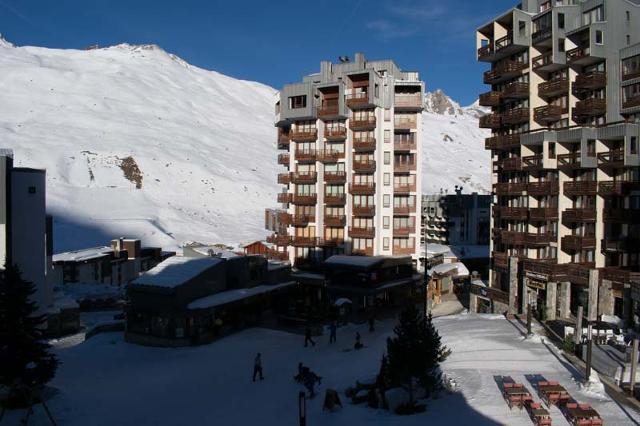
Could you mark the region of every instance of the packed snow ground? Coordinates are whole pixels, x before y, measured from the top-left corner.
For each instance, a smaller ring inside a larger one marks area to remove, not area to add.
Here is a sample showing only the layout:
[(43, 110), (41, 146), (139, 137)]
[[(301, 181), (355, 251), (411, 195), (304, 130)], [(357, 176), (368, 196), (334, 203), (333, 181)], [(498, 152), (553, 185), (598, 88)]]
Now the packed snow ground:
[[(254, 82), (242, 81), (195, 67), (155, 46), (134, 46), (125, 44), (94, 50), (65, 50), (34, 47), (15, 47), (0, 38), (0, 147), (14, 149), (17, 165), (48, 169), (48, 206), (55, 217), (55, 252), (102, 245), (113, 238), (124, 236), (143, 238), (144, 244), (175, 248), (187, 241), (235, 244), (265, 237), (264, 208), (276, 206), (277, 174), (283, 170), (276, 162), (276, 131), (273, 124), (276, 89)], [(484, 131), (477, 128), (475, 112), (457, 106), (446, 110), (424, 112), (424, 192), (438, 192), (442, 187), (452, 193), (456, 183), (469, 190), (489, 191), (489, 155), (483, 148)], [(140, 189), (136, 189), (136, 172), (131, 170), (128, 179), (121, 167), (124, 159), (130, 157), (136, 163), (142, 180)], [(438, 96), (440, 103), (451, 101), (443, 96)]]
[[(639, 418), (637, 413), (627, 413), (615, 403), (598, 393), (581, 391), (565, 363), (539, 339), (524, 340), (518, 329), (503, 317), (460, 314), (435, 320), (445, 343), (454, 351), (443, 365), (444, 372), (457, 383), (459, 393), (441, 395), (439, 399), (429, 402), (427, 413), (402, 418), (385, 411), (350, 404), (342, 392), (357, 381), (370, 381), (375, 377), (393, 321), (379, 322), (376, 332), (370, 333), (363, 327), (351, 326), (339, 329), (337, 345), (329, 345), (327, 336), (317, 337), (315, 347), (304, 348), (302, 336), (264, 329), (250, 329), (206, 346), (177, 349), (148, 348), (124, 343), (121, 334), (114, 333), (98, 335), (77, 346), (57, 351), (63, 363), (53, 383), (61, 392), (48, 403), (59, 424), (68, 426), (133, 425), (274, 425), (297, 424), (297, 395), (301, 388), (293, 381), (298, 362), (302, 362), (323, 377), (318, 396), (308, 402), (308, 426), (361, 424), (394, 425), (532, 425), (525, 412), (509, 411), (494, 380), (494, 375), (509, 375), (533, 391), (524, 374), (539, 374), (550, 380), (559, 380), (579, 402), (589, 402), (604, 416), (605, 424), (618, 426), (632, 424)], [(340, 412), (322, 412), (324, 391), (327, 387), (339, 390), (344, 407)], [(251, 383), (252, 363), (256, 352), (262, 352), (265, 377), (263, 382)], [(356, 329), (362, 333), (365, 348), (360, 351), (344, 351), (353, 346)], [(557, 409), (551, 410), (554, 425), (568, 425)], [(47, 425), (45, 415), (38, 409), (34, 425)], [(17, 420), (17, 412), (12, 412), (9, 419)]]

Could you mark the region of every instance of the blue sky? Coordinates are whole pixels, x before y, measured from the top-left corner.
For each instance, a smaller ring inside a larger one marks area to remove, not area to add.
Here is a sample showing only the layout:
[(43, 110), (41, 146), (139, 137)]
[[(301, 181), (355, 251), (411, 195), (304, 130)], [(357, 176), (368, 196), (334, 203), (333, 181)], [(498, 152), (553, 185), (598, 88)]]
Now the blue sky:
[(370, 59), (393, 58), (403, 69), (420, 71), (429, 91), (440, 88), (464, 105), (471, 103), (484, 88), (481, 82), (481, 73), (487, 66), (475, 63), (475, 27), (515, 4), (515, 0), (386, 0), (317, 0), (313, 2), (286, 0), (238, 1), (202, 0), (0, 0), (0, 33), (15, 45), (32, 45), (61, 48), (82, 48), (95, 43), (103, 46), (126, 42), (134, 44), (155, 43), (195, 65), (239, 78), (256, 80), (277, 88), (318, 70), (320, 59), (336, 60), (339, 55), (353, 56), (354, 51), (362, 51)]

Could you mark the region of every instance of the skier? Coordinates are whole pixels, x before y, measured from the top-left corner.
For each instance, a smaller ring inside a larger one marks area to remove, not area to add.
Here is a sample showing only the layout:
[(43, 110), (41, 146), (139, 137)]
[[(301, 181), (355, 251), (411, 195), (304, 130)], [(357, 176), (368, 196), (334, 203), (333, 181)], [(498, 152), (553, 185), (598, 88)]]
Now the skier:
[(309, 342), (313, 345), (311, 346), (315, 346), (315, 342), (312, 340), (311, 335), (311, 330), (308, 326), (305, 331), (305, 337), (304, 346), (307, 347)]
[(331, 344), (336, 342), (337, 325), (336, 321), (333, 321), (330, 326), (330, 336), (329, 343)]
[(260, 380), (264, 380), (263, 376), (263, 372), (261, 358), (261, 353), (257, 353), (254, 362), (253, 378), (253, 382), (257, 381), (256, 380), (256, 376), (260, 375), (259, 376)]
[(321, 383), (321, 378), (307, 367), (304, 367), (304, 385), (309, 392), (309, 397), (312, 398), (315, 396), (315, 391), (314, 387), (316, 383)]
[(363, 344), (361, 342), (361, 336), (359, 332), (356, 332), (356, 341), (354, 345), (354, 349), (357, 350), (361, 349), (363, 346)]

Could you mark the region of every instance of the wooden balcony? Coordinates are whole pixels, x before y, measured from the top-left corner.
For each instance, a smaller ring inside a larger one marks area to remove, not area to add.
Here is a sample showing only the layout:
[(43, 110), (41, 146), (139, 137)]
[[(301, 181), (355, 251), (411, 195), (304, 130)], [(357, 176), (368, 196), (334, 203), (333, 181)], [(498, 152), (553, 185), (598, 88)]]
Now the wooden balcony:
[(561, 246), (562, 250), (567, 252), (572, 251), (579, 251), (587, 249), (592, 249), (596, 247), (596, 241), (595, 237), (591, 236), (586, 236), (568, 235), (561, 238)]
[(492, 57), (494, 53), (493, 43), (490, 41), (487, 45), (480, 47), (477, 51), (477, 56), (479, 61), (485, 61)]
[(543, 221), (558, 220), (558, 207), (542, 207), (540, 208), (529, 208), (529, 221)]
[(598, 183), (598, 189), (597, 194), (603, 196), (624, 196), (629, 195), (631, 191), (640, 191), (640, 182), (636, 181), (602, 181)]
[(339, 99), (327, 99), (323, 101), (317, 108), (317, 116), (320, 118), (324, 117), (339, 116)]
[(562, 223), (594, 223), (596, 220), (596, 210), (588, 208), (569, 208), (564, 210), (562, 214)]
[(353, 143), (353, 147), (356, 152), (370, 152), (376, 150), (376, 141), (375, 137), (370, 137), (354, 137)]
[(522, 170), (522, 159), (519, 157), (513, 157), (509, 158), (505, 158), (500, 160), (493, 161), (493, 172), (517, 171)]
[(511, 134), (509, 135), (498, 135), (490, 137), (485, 139), (485, 149), (502, 149), (506, 150), (518, 147), (520, 144), (520, 134)]
[(407, 173), (412, 172), (417, 170), (417, 166), (415, 162), (416, 161), (410, 161), (408, 162), (394, 162), (394, 173)]
[(335, 141), (344, 140), (347, 136), (347, 131), (346, 126), (342, 125), (340, 126), (325, 126), (324, 135), (325, 139), (330, 140), (337, 140)]
[(352, 238), (374, 238), (375, 236), (375, 227), (349, 227), (349, 236)]
[(283, 165), (288, 167), (290, 163), (290, 154), (286, 153), (282, 154), (279, 154), (278, 157), (278, 164)]
[(373, 182), (368, 182), (364, 183), (351, 183), (349, 186), (349, 193), (356, 195), (371, 195), (375, 194), (376, 190), (376, 184)]
[(375, 129), (376, 125), (376, 116), (370, 116), (363, 118), (351, 118), (349, 121), (349, 125), (350, 129), (355, 130), (370, 130)]
[(353, 214), (354, 216), (363, 217), (370, 217), (375, 216), (375, 206), (369, 205), (371, 206), (362, 206), (354, 205), (353, 208)]
[(534, 247), (545, 246), (552, 242), (557, 242), (557, 235), (550, 233), (526, 233), (525, 238), (526, 245), (529, 247)]
[(500, 216), (502, 219), (515, 220), (526, 220), (528, 217), (528, 208), (524, 207), (516, 207), (500, 206), (499, 210), (500, 212)]
[(277, 182), (278, 184), (287, 185), (290, 183), (290, 174), (288, 173), (281, 173), (277, 175)]
[(291, 138), (290, 139), (290, 134), (279, 131), (278, 134), (278, 140), (277, 138), (278, 145), (278, 149), (289, 149)]
[(480, 94), (479, 99), (479, 106), (493, 107), (498, 106), (502, 103), (502, 92), (496, 91), (490, 91), (486, 93)]
[(567, 109), (561, 106), (555, 105), (546, 105), (534, 109), (534, 121), (543, 126), (547, 126), (558, 121), (562, 119), (562, 115), (566, 113)]
[(494, 186), (494, 191), (497, 195), (501, 196), (510, 195), (521, 195), (527, 188), (527, 183), (521, 182), (517, 182), (515, 183), (496, 183)]
[(518, 124), (527, 123), (529, 120), (529, 108), (514, 108), (504, 112), (501, 116), (502, 123), (510, 125), (514, 125)]
[(345, 158), (345, 154), (344, 151), (340, 151), (327, 149), (317, 151), (317, 160), (324, 163), (335, 163), (339, 160)]
[(394, 97), (394, 109), (397, 111), (419, 111), (423, 109), (422, 101), (422, 97), (421, 93), (402, 94), (396, 93)]
[(572, 153), (558, 154), (556, 158), (557, 160), (557, 167), (561, 169), (576, 169), (581, 168), (581, 152), (573, 152)]
[(306, 195), (302, 195), (294, 194), (291, 202), (296, 205), (315, 205), (317, 202), (317, 196), (316, 194)]
[(373, 160), (354, 160), (353, 163), (353, 170), (358, 173), (374, 173), (376, 169), (376, 162)]
[(536, 196), (540, 196), (557, 195), (559, 192), (559, 181), (543, 181), (541, 182), (532, 182), (527, 184), (527, 191), (528, 195)]
[(564, 182), (563, 188), (564, 190), (564, 194), (568, 196), (594, 195), (598, 194), (597, 193), (598, 183), (595, 181), (572, 181), (568, 182)]
[(318, 244), (318, 238), (314, 237), (300, 236), (294, 236), (293, 235), (291, 244), (295, 247), (316, 247)]
[(623, 101), (622, 106), (623, 109), (638, 107), (640, 107), (640, 95), (635, 95), (637, 96), (630, 97)]
[(548, 282), (556, 282), (566, 277), (566, 265), (559, 264), (554, 260), (527, 259), (523, 261), (523, 269), (525, 276), (536, 279), (539, 279)]
[[(367, 107), (371, 105), (371, 101), (367, 92), (360, 92), (357, 93), (346, 95), (346, 103), (347, 107), (354, 109), (359, 108), (363, 108)], [(368, 81), (366, 85), (368, 87)]]
[(597, 157), (598, 165), (602, 167), (608, 167), (617, 168), (624, 167), (624, 150), (621, 148), (617, 149), (614, 149), (607, 152), (599, 153), (598, 152)]
[(370, 247), (366, 248), (353, 248), (351, 252), (353, 254), (351, 255), (364, 256), (373, 256), (373, 247)]
[(601, 241), (602, 251), (612, 252), (640, 253), (640, 239), (631, 237), (621, 237), (607, 237)]
[(325, 205), (330, 206), (344, 206), (346, 203), (346, 195), (344, 194), (326, 194), (324, 198)]
[(266, 237), (266, 239), (268, 243), (273, 244), (279, 246), (283, 246), (285, 247), (291, 244), (291, 237), (288, 235), (274, 234)]
[(277, 215), (277, 219), (280, 224), (286, 226), (291, 224), (292, 222), (292, 215), (286, 212), (278, 212)]
[(278, 193), (277, 196), (277, 202), (279, 203), (286, 204), (291, 202), (292, 198), (292, 194), (288, 193)]
[(551, 51), (538, 56), (532, 58), (532, 69), (535, 71), (548, 71), (557, 68), (563, 65), (561, 64), (557, 64), (553, 62), (553, 56)]
[(493, 129), (497, 129), (501, 127), (501, 118), (500, 114), (494, 113), (489, 113), (479, 118), (479, 127), (482, 128)]
[(312, 163), (316, 161), (317, 157), (317, 153), (315, 149), (305, 149), (303, 150), (296, 150), (295, 153), (295, 158), (298, 162), (305, 163)]
[(495, 84), (501, 81), (516, 77), (522, 73), (522, 71), (528, 67), (528, 64), (523, 62), (517, 61), (507, 60), (500, 63), (493, 69), (484, 73), (484, 84)]
[(412, 213), (416, 213), (416, 206), (414, 205), (394, 205), (393, 210), (394, 215), (408, 215)]
[(311, 223), (315, 222), (315, 216), (304, 215), (300, 215), (296, 214), (291, 216), (291, 225), (295, 227), (305, 227), (309, 225), (309, 223)]
[(333, 247), (340, 246), (344, 244), (344, 238), (336, 237), (331, 237), (329, 238), (319, 238), (317, 244), (320, 247)]
[(640, 282), (640, 272), (623, 269), (619, 267), (605, 267), (599, 269), (599, 280), (607, 280), (611, 281), (615, 283), (627, 284), (631, 282), (631, 281)]
[(290, 179), (291, 183), (298, 184), (315, 184), (317, 181), (317, 172), (291, 172)]
[(579, 46), (579, 47), (566, 51), (566, 59), (568, 64), (580, 64), (588, 61), (591, 55), (589, 46)]
[(631, 70), (625, 71), (623, 68), (621, 79), (622, 77), (622, 81), (626, 81), (638, 78), (640, 78), (640, 70), (636, 69), (637, 70)]
[(501, 230), (500, 235), (500, 239), (503, 244), (516, 245), (525, 245), (526, 239), (526, 233), (522, 232), (516, 231)]
[(401, 194), (407, 194), (412, 192), (416, 192), (416, 184), (414, 183), (394, 183), (394, 193)]
[(601, 72), (595, 71), (590, 73), (578, 74), (572, 86), (574, 91), (578, 92), (586, 90), (594, 90), (599, 88), (603, 88), (606, 86), (607, 78), (606, 72)]
[(603, 221), (607, 223), (632, 223), (636, 221), (640, 220), (640, 209), (613, 208), (608, 208), (603, 210)]
[(606, 113), (606, 100), (597, 98), (591, 98), (576, 102), (575, 106), (572, 111), (572, 114), (574, 121), (580, 121), (586, 118), (591, 117), (603, 115)]
[(537, 170), (541, 170), (543, 167), (543, 154), (537, 154), (533, 155), (522, 157), (522, 170), (530, 170), (528, 171)]
[(401, 227), (394, 227), (393, 230), (393, 236), (398, 237), (407, 237), (411, 235), (416, 233), (416, 229), (415, 226), (405, 226)]
[(525, 99), (529, 97), (529, 83), (521, 82), (514, 82), (506, 85), (502, 93), (502, 97), (505, 99)]
[(283, 261), (287, 261), (289, 260), (289, 256), (287, 252), (283, 252), (275, 250), (268, 250), (266, 253), (266, 257), (271, 260)]
[[(417, 145), (414, 138), (413, 137), (409, 139), (394, 138), (394, 150), (397, 151), (406, 151), (417, 150)], [(408, 135), (412, 135), (414, 134), (410, 134)]]
[(504, 270), (508, 269), (508, 257), (507, 253), (493, 251), (491, 254), (492, 262), (494, 270), (495, 269), (500, 269)]
[(400, 130), (407, 130), (416, 129), (417, 127), (417, 121), (416, 119), (408, 118), (403, 118), (395, 117), (394, 121), (394, 125), (395, 129)]
[(394, 256), (409, 256), (414, 254), (415, 252), (415, 248), (413, 247), (405, 247), (394, 245), (393, 244), (392, 252)]
[(566, 277), (572, 284), (576, 284), (587, 285), (589, 277), (589, 270), (595, 266), (591, 263), (571, 263), (564, 265)]
[(324, 218), (324, 222), (325, 226), (330, 227), (344, 227), (346, 224), (346, 216), (344, 215), (333, 215), (329, 216), (325, 215)]
[(538, 84), (538, 95), (542, 98), (556, 97), (564, 94), (568, 95), (569, 89), (569, 81), (567, 77), (562, 77)]
[(315, 141), (317, 138), (317, 128), (310, 129), (306, 128), (300, 129), (292, 129), (290, 132), (290, 139), (297, 142), (311, 141)]
[(550, 39), (552, 35), (552, 27), (547, 27), (531, 33), (532, 44), (535, 45), (542, 43)]
[(327, 183), (338, 184), (342, 183), (342, 184), (346, 183), (346, 172), (342, 171), (325, 171), (324, 174), (324, 181)]

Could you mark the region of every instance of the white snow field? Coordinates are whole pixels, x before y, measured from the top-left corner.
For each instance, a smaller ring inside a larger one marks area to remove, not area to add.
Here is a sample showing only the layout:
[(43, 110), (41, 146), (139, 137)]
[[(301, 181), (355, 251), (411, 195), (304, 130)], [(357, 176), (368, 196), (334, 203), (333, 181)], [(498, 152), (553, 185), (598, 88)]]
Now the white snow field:
[[(34, 47), (15, 47), (0, 38), (0, 147), (14, 149), (17, 165), (48, 169), (48, 206), (55, 217), (55, 252), (106, 244), (108, 240), (122, 236), (143, 238), (143, 244), (175, 248), (187, 241), (235, 244), (265, 237), (264, 208), (276, 206), (277, 173), (283, 170), (276, 162), (276, 131), (273, 124), (275, 89), (256, 82), (242, 81), (195, 67), (154, 45), (136, 46), (125, 44), (93, 50), (65, 50)], [(463, 184), (467, 190), (489, 191), (489, 154), (483, 150), (485, 131), (477, 128), (477, 107), (461, 108), (443, 94), (437, 92), (424, 115), (424, 191), (438, 192), (442, 187), (453, 193), (455, 184)]]
[[(533, 425), (524, 411), (509, 411), (494, 380), (494, 375), (509, 375), (533, 391), (524, 374), (539, 374), (550, 380), (559, 380), (578, 401), (591, 403), (604, 417), (605, 425), (618, 426), (632, 424), (639, 418), (637, 413), (628, 413), (605, 396), (581, 391), (564, 363), (538, 339), (524, 340), (519, 331), (503, 317), (463, 314), (435, 319), (445, 344), (454, 352), (443, 365), (444, 373), (458, 384), (459, 391), (429, 402), (426, 413), (406, 417), (351, 404), (344, 395), (344, 390), (358, 380), (371, 381), (378, 370), (386, 339), (391, 332), (393, 321), (379, 322), (375, 333), (368, 333), (366, 326), (339, 328), (337, 344), (329, 346), (327, 336), (317, 337), (315, 347), (303, 348), (303, 336), (258, 328), (250, 329), (205, 346), (176, 349), (149, 348), (125, 343), (121, 334), (114, 333), (98, 335), (74, 347), (56, 350), (63, 364), (52, 384), (60, 391), (48, 404), (59, 424), (67, 426), (136, 425), (172, 426), (187, 425), (296, 425), (298, 385), (293, 381), (298, 362), (302, 362), (323, 377), (318, 396), (307, 404), (309, 426), (334, 425), (480, 425)], [(345, 408), (336, 412), (322, 412), (323, 393), (326, 388), (338, 389)], [(264, 382), (251, 383), (253, 359), (257, 351), (262, 353), (265, 378)], [(352, 347), (356, 329), (362, 333), (365, 348), (360, 351), (343, 351)], [(568, 425), (556, 407), (552, 408), (553, 425)], [(41, 409), (37, 407), (34, 426), (48, 424)], [(17, 412), (11, 412), (9, 420), (17, 422)]]

